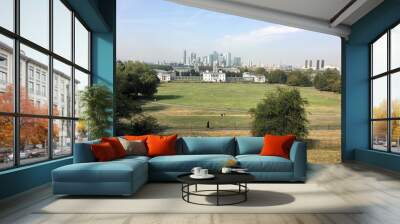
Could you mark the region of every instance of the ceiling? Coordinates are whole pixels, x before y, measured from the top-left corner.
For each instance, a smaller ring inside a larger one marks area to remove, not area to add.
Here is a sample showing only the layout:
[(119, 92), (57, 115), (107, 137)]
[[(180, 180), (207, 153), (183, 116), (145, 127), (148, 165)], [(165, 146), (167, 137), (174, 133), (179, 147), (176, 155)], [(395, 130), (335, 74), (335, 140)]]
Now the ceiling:
[(347, 38), (351, 31), (351, 25), (357, 21), (363, 16), (384, 1), (382, 0), (169, 0), (169, 1), (189, 6), (230, 14), (244, 17), (304, 29), (343, 37)]

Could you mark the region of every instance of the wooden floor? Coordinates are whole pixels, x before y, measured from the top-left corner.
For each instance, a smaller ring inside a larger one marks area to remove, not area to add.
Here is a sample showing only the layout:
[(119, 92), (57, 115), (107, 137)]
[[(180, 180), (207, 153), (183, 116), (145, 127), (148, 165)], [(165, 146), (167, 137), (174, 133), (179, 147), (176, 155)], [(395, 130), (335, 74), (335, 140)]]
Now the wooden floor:
[(0, 202), (0, 223), (5, 223), (9, 224), (14, 223), (42, 224), (59, 223), (78, 223), (93, 224), (97, 223), (112, 224), (159, 224), (198, 224), (218, 224), (222, 223), (237, 224), (241, 223), (246, 224), (255, 224), (266, 223), (270, 224), (279, 223), (302, 223), (306, 224), (321, 223), (359, 223), (400, 224), (400, 175), (358, 164), (349, 163), (347, 164), (325, 165), (311, 165), (309, 173), (309, 182), (320, 184), (350, 203), (353, 201), (361, 201), (368, 206), (363, 207), (361, 213), (353, 214), (150, 214), (37, 214), (33, 213), (37, 207), (53, 200), (49, 186), (44, 186), (34, 190)]

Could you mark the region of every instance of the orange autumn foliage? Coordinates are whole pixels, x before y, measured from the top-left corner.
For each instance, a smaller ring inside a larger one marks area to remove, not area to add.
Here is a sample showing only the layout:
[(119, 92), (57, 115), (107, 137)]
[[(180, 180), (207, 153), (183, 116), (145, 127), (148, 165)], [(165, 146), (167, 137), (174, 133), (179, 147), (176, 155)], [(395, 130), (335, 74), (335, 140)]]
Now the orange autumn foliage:
[[(42, 118), (20, 117), (20, 145), (22, 149), (27, 145), (45, 144), (47, 142), (48, 134), (48, 119)], [(0, 116), (0, 146), (7, 148), (12, 148), (13, 144), (13, 116)], [(20, 92), (20, 107), (21, 113), (26, 114), (33, 114), (46, 115), (48, 112), (48, 106), (40, 106), (36, 105), (30, 100), (25, 88), (21, 87)], [(4, 93), (0, 93), (0, 111), (5, 112), (13, 112), (14, 102), (13, 90), (13, 86), (9, 85)], [(54, 132), (53, 137), (54, 138), (58, 137), (59, 133), (59, 129), (55, 124), (53, 127)]]

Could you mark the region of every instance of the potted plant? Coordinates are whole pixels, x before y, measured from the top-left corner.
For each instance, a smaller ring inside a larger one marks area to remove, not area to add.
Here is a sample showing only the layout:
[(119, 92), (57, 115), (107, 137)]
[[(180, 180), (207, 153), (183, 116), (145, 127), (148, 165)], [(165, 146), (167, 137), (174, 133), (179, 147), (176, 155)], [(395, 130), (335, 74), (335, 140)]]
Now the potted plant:
[(82, 118), (88, 130), (88, 137), (90, 140), (97, 139), (103, 137), (110, 136), (109, 130), (112, 124), (112, 110), (113, 104), (111, 91), (106, 86), (97, 84), (92, 86), (84, 88), (86, 89), (80, 93), (80, 106), (82, 109)]

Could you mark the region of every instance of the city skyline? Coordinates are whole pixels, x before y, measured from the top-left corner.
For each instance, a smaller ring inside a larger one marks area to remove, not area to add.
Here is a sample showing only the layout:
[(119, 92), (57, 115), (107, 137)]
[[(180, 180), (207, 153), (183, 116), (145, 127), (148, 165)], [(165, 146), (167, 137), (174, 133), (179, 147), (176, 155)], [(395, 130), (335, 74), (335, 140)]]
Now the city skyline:
[(340, 38), (295, 28), (278, 25), (220, 13), (184, 6), (166, 1), (154, 0), (150, 5), (147, 1), (139, 0), (132, 1), (120, 0), (117, 6), (117, 59), (122, 60), (136, 60), (150, 63), (167, 62), (179, 62), (183, 64), (182, 53), (185, 48), (189, 57), (191, 52), (195, 52), (199, 55), (208, 56), (210, 52), (231, 52), (233, 61), (233, 55), (241, 57), (242, 63), (246, 64), (250, 61), (257, 65), (291, 65), (302, 68), (306, 59), (316, 60), (321, 58), (325, 60), (325, 64), (340, 67)]

